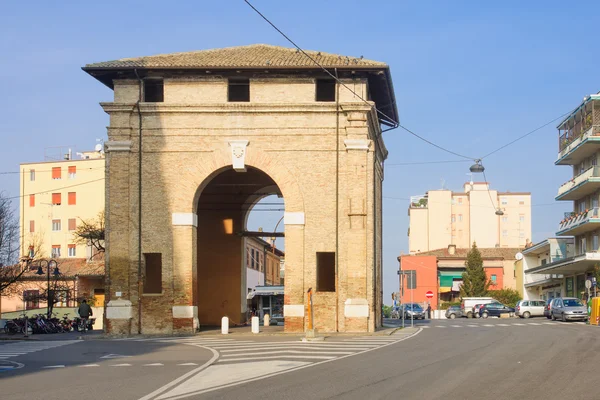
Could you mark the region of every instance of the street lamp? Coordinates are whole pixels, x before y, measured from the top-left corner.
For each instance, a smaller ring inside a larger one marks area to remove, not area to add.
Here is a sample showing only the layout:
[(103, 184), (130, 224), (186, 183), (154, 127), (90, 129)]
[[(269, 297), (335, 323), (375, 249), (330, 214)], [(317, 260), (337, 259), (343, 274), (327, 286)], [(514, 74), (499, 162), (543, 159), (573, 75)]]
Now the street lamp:
[(482, 164), (481, 161), (481, 159), (476, 159), (474, 164), (470, 167), (470, 172), (473, 173), (483, 173), (485, 169)]
[(50, 304), (50, 271), (53, 264), (54, 268), (51, 275), (57, 276), (61, 274), (60, 273), (57, 262), (54, 260), (41, 260), (36, 273), (38, 275), (43, 275), (44, 273), (42, 266), (42, 263), (45, 263), (47, 274), (47, 317), (49, 318), (51, 317)]

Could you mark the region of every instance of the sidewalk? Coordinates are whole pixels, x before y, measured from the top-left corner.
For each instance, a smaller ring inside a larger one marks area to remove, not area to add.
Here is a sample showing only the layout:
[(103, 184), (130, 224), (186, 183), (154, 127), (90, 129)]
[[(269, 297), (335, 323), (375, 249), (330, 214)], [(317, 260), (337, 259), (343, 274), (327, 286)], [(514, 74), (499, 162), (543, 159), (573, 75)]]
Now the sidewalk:
[(82, 333), (74, 331), (64, 333), (44, 334), (31, 334), (26, 337), (22, 334), (7, 335), (5, 332), (0, 333), (0, 343), (7, 341), (49, 341), (68, 340), (103, 339), (103, 330), (94, 330), (92, 331), (86, 331), (86, 333)]

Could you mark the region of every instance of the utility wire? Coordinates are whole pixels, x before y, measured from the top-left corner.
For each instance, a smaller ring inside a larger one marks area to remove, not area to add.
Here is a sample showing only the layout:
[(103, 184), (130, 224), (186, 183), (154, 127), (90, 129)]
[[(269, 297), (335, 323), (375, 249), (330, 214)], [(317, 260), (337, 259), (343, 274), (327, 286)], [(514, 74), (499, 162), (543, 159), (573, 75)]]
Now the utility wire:
[(84, 182), (72, 185), (60, 187), (58, 188), (54, 188), (44, 191), (34, 193), (30, 193), (22, 195), (16, 196), (8, 197), (5, 199), (15, 199), (24, 197), (32, 195), (44, 194), (47, 193), (59, 191), (63, 189), (65, 189), (79, 186), (87, 184), (104, 180), (104, 178), (100, 178), (93, 180)]
[(456, 163), (459, 163), (468, 162), (472, 160), (442, 160), (438, 161), (424, 161), (416, 162), (394, 163), (386, 163), (385, 165), (386, 167), (393, 166), (402, 166), (413, 165), (434, 164)]
[(487, 185), (487, 192), (489, 196), (492, 206), (495, 209), (497, 209), (496, 205), (494, 203), (492, 198), (490, 189), (489, 188), (489, 183), (486, 177), (485, 172), (486, 171), (482, 171), (484, 179)]

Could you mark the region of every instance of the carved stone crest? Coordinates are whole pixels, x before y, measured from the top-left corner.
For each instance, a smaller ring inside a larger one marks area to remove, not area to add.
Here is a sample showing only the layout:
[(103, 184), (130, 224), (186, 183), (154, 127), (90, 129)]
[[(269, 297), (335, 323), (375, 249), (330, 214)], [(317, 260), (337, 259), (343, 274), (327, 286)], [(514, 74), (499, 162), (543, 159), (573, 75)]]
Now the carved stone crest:
[(232, 165), (235, 171), (240, 172), (246, 172), (245, 162), (246, 148), (248, 144), (248, 140), (233, 140), (228, 142), (231, 149), (232, 161)]

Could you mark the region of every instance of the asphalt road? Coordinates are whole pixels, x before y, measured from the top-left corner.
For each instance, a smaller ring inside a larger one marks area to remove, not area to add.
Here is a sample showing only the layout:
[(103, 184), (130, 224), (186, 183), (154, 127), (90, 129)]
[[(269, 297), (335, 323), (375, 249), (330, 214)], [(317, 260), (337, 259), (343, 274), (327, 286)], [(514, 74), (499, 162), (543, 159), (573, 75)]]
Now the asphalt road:
[(488, 319), (484, 320), (425, 321), (424, 326), (429, 326), (410, 339), (376, 350), (344, 359), (192, 397), (196, 399), (230, 399), (247, 398), (270, 399), (389, 399), (394, 398), (427, 400), (434, 399), (587, 399), (600, 399), (600, 389), (592, 389), (598, 384), (597, 367), (600, 363), (600, 328), (570, 323), (557, 323), (545, 325), (547, 319), (515, 320)]
[[(106, 399), (115, 400), (137, 399), (163, 385), (197, 368), (212, 358), (213, 354), (210, 350), (176, 343), (135, 342), (98, 340), (85, 340), (40, 350), (36, 350), (44, 342), (33, 342), (13, 341), (0, 343), (0, 354), (9, 354), (13, 351), (27, 353), (0, 360), (0, 398), (15, 400), (45, 400), (79, 398), (98, 400)], [(23, 368), (1, 371), (2, 363), (9, 364), (22, 364)], [(48, 341), (47, 345), (52, 345), (56, 341)]]
[[(222, 336), (183, 338), (165, 342), (145, 341), (112, 341), (98, 340), (48, 344), (49, 348), (27, 351), (18, 345), (0, 344), (0, 359), (25, 364), (22, 369), (0, 372), (0, 398), (21, 399), (60, 399), (83, 396), (93, 399), (272, 399), (436, 399), (520, 399), (600, 399), (600, 390), (594, 391), (597, 380), (595, 367), (600, 364), (600, 328), (574, 323), (552, 322), (538, 318), (529, 320), (509, 319), (417, 321), (417, 335), (409, 336), (410, 330), (388, 337), (361, 337), (341, 336), (329, 338), (325, 342), (302, 344), (297, 338), (276, 336)], [(218, 352), (219, 358), (206, 370), (200, 367)], [(26, 353), (10, 357), (10, 351)]]

